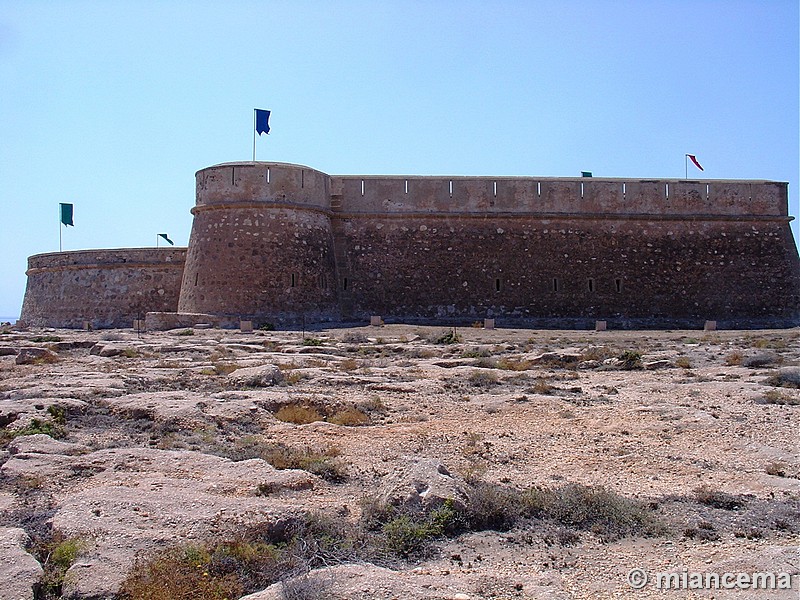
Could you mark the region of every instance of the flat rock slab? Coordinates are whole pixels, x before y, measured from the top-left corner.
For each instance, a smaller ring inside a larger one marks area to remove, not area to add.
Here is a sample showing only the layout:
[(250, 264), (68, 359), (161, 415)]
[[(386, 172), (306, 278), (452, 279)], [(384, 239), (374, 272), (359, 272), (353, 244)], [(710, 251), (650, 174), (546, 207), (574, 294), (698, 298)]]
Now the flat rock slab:
[(21, 528), (0, 528), (0, 581), (3, 585), (0, 589), (0, 600), (34, 600), (34, 587), (41, 579), (43, 575), (43, 570), (39, 562), (24, 549), (29, 540), (27, 533)]
[(49, 454), (72, 455), (79, 455), (89, 452), (89, 448), (83, 445), (79, 444), (64, 442), (56, 440), (45, 434), (35, 434), (37, 435), (21, 436), (10, 443), (8, 447), (12, 454), (29, 453)]
[(114, 411), (132, 418), (144, 418), (159, 422), (168, 422), (188, 427), (205, 424), (210, 420), (222, 419), (227, 421), (248, 422), (268, 417), (271, 423), (274, 419), (264, 408), (263, 402), (242, 392), (220, 393), (211, 396), (197, 392), (179, 391), (165, 391), (163, 392), (150, 392), (103, 399), (100, 402)]
[[(305, 471), (289, 470), (278, 471), (260, 458), (237, 462), (196, 452), (135, 448), (102, 450), (79, 456), (32, 453), (20, 453), (11, 457), (0, 469), (3, 477), (34, 477), (53, 493), (56, 509), (52, 522), (54, 528), (65, 536), (91, 539), (92, 543), (69, 571), (64, 590), (66, 597), (113, 597), (139, 551), (154, 549), (166, 544), (234, 534), (241, 527), (276, 521), (298, 512), (274, 494), (283, 489), (299, 490), (311, 488), (319, 480)], [(257, 496), (260, 484), (266, 484), (274, 493), (269, 497)]]
[[(367, 563), (339, 565), (315, 570), (306, 575), (273, 585), (260, 592), (244, 596), (239, 600), (284, 600), (288, 598), (324, 598), (332, 600), (479, 600), (485, 596), (481, 591), (489, 582), (460, 574), (426, 572), (421, 568), (405, 571), (396, 571)], [(534, 598), (538, 600), (567, 600), (570, 595), (556, 588), (538, 585), (534, 582), (525, 581), (522, 592), (514, 588), (512, 582), (504, 581), (500, 578), (499, 583), (508, 591), (509, 595), (491, 597)]]
[(283, 376), (279, 368), (274, 365), (269, 364), (258, 366), (241, 368), (234, 371), (228, 375), (228, 380), (230, 384), (234, 386), (251, 387), (267, 387), (278, 384), (283, 380)]
[(16, 357), (15, 362), (18, 365), (41, 364), (57, 362), (59, 359), (57, 354), (49, 349), (37, 347), (23, 347), (18, 350)]

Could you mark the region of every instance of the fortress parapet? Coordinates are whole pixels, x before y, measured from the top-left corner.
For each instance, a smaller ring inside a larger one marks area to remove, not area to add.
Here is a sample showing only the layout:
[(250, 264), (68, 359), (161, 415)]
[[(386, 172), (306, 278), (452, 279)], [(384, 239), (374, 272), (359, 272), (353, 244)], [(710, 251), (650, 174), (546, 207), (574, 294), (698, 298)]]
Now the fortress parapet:
[(735, 218), (763, 218), (784, 217), (788, 216), (787, 184), (781, 182), (728, 180), (697, 181), (676, 179), (644, 180), (616, 178), (404, 177), (345, 176), (332, 178), (332, 188), (341, 195), (341, 212), (358, 214), (393, 213), (407, 214), (411, 213), (484, 216), (507, 215), (570, 216), (574, 218), (595, 219), (648, 217), (654, 219), (666, 219), (698, 217)]

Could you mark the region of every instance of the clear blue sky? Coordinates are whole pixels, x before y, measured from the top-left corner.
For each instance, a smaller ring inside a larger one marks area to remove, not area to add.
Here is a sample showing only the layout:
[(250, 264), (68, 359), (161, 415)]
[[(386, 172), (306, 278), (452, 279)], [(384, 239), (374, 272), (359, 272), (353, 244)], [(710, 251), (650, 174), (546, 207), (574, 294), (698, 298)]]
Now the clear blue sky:
[(64, 230), (64, 249), (154, 246), (157, 233), (166, 232), (181, 246), (189, 240), (195, 171), (215, 163), (251, 159), (253, 108), (272, 109), (271, 134), (258, 142), (258, 159), (302, 163), (333, 174), (401, 174), (575, 176), (588, 169), (598, 176), (683, 177), (685, 152), (697, 154), (708, 178), (747, 178), (789, 181), (792, 214), (798, 214), (798, 4), (796, 0), (711, 0), (409, 1), (136, 2), (3, 0), (0, 13), (0, 316), (17, 315), (23, 298), (27, 255), (58, 250), (58, 202), (75, 203), (75, 227)]

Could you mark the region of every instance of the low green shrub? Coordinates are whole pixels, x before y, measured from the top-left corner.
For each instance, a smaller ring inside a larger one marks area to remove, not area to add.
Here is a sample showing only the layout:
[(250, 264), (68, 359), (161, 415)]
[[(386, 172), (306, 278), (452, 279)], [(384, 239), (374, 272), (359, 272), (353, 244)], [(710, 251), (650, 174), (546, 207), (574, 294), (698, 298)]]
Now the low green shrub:
[(444, 345), (459, 343), (462, 341), (461, 335), (457, 333), (457, 331), (454, 327), (453, 329), (444, 333), (439, 336), (434, 340), (436, 344), (446, 344)]
[(32, 342), (40, 343), (47, 342), (61, 342), (62, 338), (58, 336), (52, 335), (48, 335), (44, 336), (38, 336), (31, 338)]
[(50, 599), (60, 598), (62, 594), (62, 588), (66, 572), (73, 564), (86, 545), (82, 539), (76, 537), (66, 538), (59, 532), (51, 533), (46, 537), (34, 540), (34, 544), (30, 551), (42, 565), (43, 573), (40, 583), (40, 594), (37, 598)]
[(642, 360), (642, 356), (640, 352), (630, 350), (626, 350), (619, 355), (618, 358), (621, 362), (622, 368), (628, 370), (635, 370), (643, 368)]
[(430, 542), (447, 534), (451, 534), (463, 528), (461, 524), (461, 516), (454, 506), (453, 502), (449, 500), (428, 512), (423, 511), (402, 513), (387, 520), (381, 527), (385, 546), (389, 551), (403, 558), (420, 557), (427, 555), (430, 549)]

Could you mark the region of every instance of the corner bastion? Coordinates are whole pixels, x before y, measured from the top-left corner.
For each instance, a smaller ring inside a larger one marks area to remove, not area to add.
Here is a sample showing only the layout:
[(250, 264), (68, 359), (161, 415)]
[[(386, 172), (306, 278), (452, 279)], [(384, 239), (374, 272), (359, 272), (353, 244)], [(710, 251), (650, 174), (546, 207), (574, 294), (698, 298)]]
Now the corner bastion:
[[(800, 260), (789, 224), (787, 183), (759, 180), (693, 180), (671, 179), (424, 176), (335, 176), (301, 165), (273, 162), (233, 162), (198, 170), (193, 222), (183, 270), (178, 255), (163, 261), (150, 250), (138, 250), (155, 258), (121, 266), (112, 254), (137, 250), (87, 252), (86, 265), (69, 253), (32, 256), (23, 318), (33, 324), (78, 324), (94, 313), (105, 326), (128, 325), (140, 306), (153, 313), (147, 320), (155, 326), (200, 323), (234, 326), (240, 319), (283, 326), (317, 322), (363, 321), (380, 314), (387, 322), (465, 324), (493, 317), (499, 325), (533, 327), (587, 327), (602, 319), (617, 328), (701, 327), (706, 319), (728, 328), (786, 327), (800, 325)], [(66, 309), (55, 300), (71, 295), (76, 299)]]
[(143, 318), (147, 311), (176, 311), (186, 252), (186, 248), (139, 248), (129, 249), (86, 250), (39, 254), (28, 258), (27, 285), (20, 319), (29, 325), (50, 327), (81, 328), (87, 322), (95, 328), (131, 327), (134, 318)]

